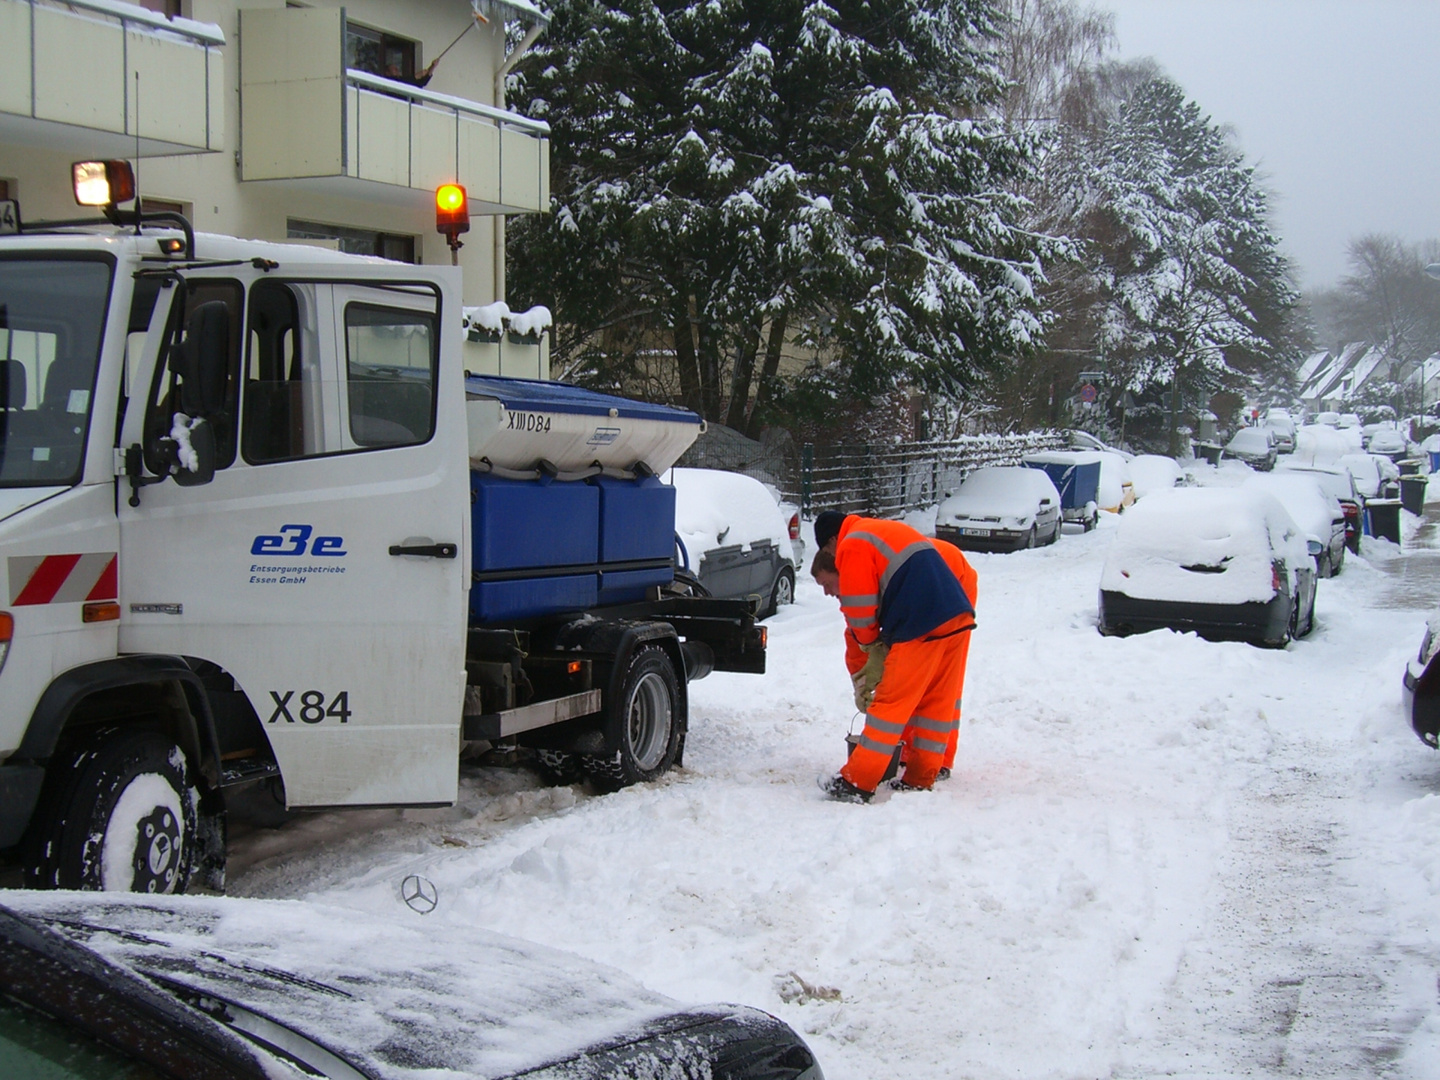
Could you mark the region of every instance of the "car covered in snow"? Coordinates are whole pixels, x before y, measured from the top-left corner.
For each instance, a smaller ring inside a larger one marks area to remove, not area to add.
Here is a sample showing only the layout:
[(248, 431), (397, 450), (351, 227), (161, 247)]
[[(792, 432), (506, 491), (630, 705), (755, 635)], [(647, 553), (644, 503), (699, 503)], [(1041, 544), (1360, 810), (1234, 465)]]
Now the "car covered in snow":
[(1136, 501), (1153, 492), (1181, 486), (1185, 483), (1185, 474), (1175, 459), (1161, 455), (1146, 454), (1134, 457), (1128, 464)]
[(1399, 497), (1399, 469), (1389, 458), (1377, 454), (1355, 453), (1344, 455), (1337, 460), (1336, 464), (1347, 469), (1353, 475), (1357, 489), (1367, 500)]
[(1279, 648), (1313, 628), (1316, 572), (1304, 534), (1272, 494), (1244, 487), (1182, 488), (1149, 496), (1125, 516), (1102, 570), (1098, 627), (1103, 634), (1121, 636), (1163, 628), (1194, 632), (1209, 640), (1242, 640)]
[(1359, 492), (1352, 474), (1340, 465), (1307, 465), (1302, 462), (1286, 461), (1278, 467), (1277, 472), (1301, 474), (1314, 478), (1324, 492), (1337, 500), (1345, 518), (1346, 544), (1352, 553), (1359, 554), (1365, 499)]
[(664, 477), (676, 490), (677, 553), (682, 567), (694, 574), (709, 596), (720, 598), (758, 597), (762, 618), (793, 602), (796, 576), (793, 545), (789, 528), (775, 500), (761, 481), (740, 473), (720, 470), (674, 467)]
[(1394, 461), (1407, 456), (1409, 448), (1407, 439), (1400, 431), (1392, 427), (1386, 427), (1373, 432), (1366, 443), (1366, 451), (1371, 454), (1384, 456)]
[[(559, 951), (467, 926), (457, 934), (401, 909), (408, 920), (295, 902), (108, 894), (14, 893), (0, 901), (0, 1064), (5, 1077), (75, 1077), (381, 1080), (448, 1077), (615, 1080), (662, 1075), (680, 1080), (821, 1080), (821, 1071), (807, 1045), (786, 1024), (758, 1010), (728, 1005), (689, 1008), (644, 988), (620, 972)], [(421, 911), (438, 896), (412, 877), (399, 890)]]
[(1232, 459), (1239, 460), (1259, 471), (1268, 471), (1274, 467), (1277, 459), (1277, 448), (1273, 429), (1261, 427), (1245, 427), (1236, 432), (1224, 447), (1221, 460)]
[(1403, 700), (1406, 714), (1416, 735), (1431, 748), (1440, 748), (1440, 609), (1428, 618), (1425, 633), (1417, 656), (1408, 662), (1402, 681)]
[(1328, 578), (1341, 571), (1346, 553), (1346, 517), (1338, 499), (1327, 492), (1318, 478), (1300, 471), (1276, 471), (1248, 478), (1245, 485), (1274, 495), (1305, 534), (1316, 562), (1317, 575), (1321, 578)]
[(802, 536), (801, 509), (799, 505), (785, 499), (779, 488), (772, 484), (766, 482), (764, 486), (776, 503), (786, 524), (787, 531), (790, 538), (792, 551), (792, 561), (797, 573), (804, 567), (806, 543)]
[(936, 513), (935, 536), (967, 550), (1009, 551), (1055, 543), (1061, 532), (1061, 497), (1051, 478), (1043, 470), (1019, 466), (985, 466), (977, 469), (968, 475), (955, 493), (941, 503)]
[(1293, 419), (1286, 413), (1270, 410), (1260, 425), (1273, 433), (1278, 454), (1289, 454), (1295, 452), (1297, 427)]

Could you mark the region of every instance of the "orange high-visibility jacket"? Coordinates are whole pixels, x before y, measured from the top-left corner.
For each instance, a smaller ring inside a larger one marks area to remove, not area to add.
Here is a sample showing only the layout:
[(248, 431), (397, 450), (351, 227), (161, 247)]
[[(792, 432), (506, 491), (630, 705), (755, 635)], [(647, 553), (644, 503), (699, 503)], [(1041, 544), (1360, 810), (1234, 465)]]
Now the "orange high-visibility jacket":
[(842, 524), (836, 548), (841, 610), (846, 619), (847, 665), (853, 674), (865, 663), (862, 647), (880, 640), (892, 643), (921, 639), (944, 627), (946, 633), (967, 630), (974, 626), (974, 607), (953, 565), (956, 558), (973, 575), (959, 551), (946, 543), (954, 555), (945, 554), (937, 543), (904, 523), (850, 516)]

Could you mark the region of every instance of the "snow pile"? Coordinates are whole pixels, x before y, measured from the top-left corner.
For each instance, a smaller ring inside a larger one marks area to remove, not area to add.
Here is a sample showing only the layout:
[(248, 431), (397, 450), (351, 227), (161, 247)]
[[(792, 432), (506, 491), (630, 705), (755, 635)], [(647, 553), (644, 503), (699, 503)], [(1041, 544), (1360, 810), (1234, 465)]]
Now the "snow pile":
[(473, 330), (489, 334), (501, 334), (507, 329), (517, 336), (523, 337), (541, 334), (553, 324), (552, 314), (546, 306), (536, 305), (524, 312), (512, 312), (505, 302), (499, 300), (493, 304), (462, 308), (462, 325), (466, 331)]
[(1019, 466), (996, 466), (979, 468), (965, 479), (956, 493), (941, 504), (936, 514), (936, 523), (951, 525), (964, 521), (1003, 518), (1016, 519), (1020, 528), (1026, 527), (1038, 511), (1041, 500), (1048, 498), (1058, 507), (1060, 495), (1050, 477), (1042, 470)]
[(673, 468), (664, 478), (676, 488), (676, 531), (685, 547), (692, 571), (697, 569), (704, 553), (718, 548), (739, 545), (742, 551), (749, 551), (756, 542), (770, 541), (787, 557), (791, 550), (787, 525), (776, 503), (761, 482), (743, 474), (697, 468)]
[(1292, 567), (1304, 566), (1309, 558), (1304, 539), (1275, 497), (1251, 489), (1193, 488), (1154, 494), (1128, 512), (1102, 571), (1101, 589), (1143, 599), (1198, 603), (1231, 604), (1268, 601), (1274, 596), (1272, 562), (1280, 556)]
[(177, 412), (173, 415), (172, 428), (168, 436), (176, 443), (176, 454), (180, 466), (190, 472), (198, 472), (200, 468), (199, 456), (193, 447), (190, 433), (204, 423), (204, 419), (199, 417), (192, 418), (182, 412)]

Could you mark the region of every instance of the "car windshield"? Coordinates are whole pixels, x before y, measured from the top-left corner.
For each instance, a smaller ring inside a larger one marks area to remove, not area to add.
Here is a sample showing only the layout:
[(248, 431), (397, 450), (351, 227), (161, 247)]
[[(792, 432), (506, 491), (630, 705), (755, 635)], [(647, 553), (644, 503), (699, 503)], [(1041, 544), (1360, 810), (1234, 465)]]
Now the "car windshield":
[(109, 260), (97, 258), (50, 258), (0, 259), (0, 487), (69, 484), (79, 479), (113, 267)]

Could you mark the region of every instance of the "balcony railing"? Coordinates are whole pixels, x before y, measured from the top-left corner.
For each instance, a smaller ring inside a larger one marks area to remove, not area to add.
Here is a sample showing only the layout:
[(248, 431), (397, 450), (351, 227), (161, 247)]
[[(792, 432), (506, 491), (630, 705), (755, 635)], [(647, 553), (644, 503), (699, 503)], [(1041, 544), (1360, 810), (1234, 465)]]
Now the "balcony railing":
[(242, 11), (242, 180), (291, 180), (331, 178), (427, 192), (447, 181), (466, 185), (474, 213), (517, 213), (547, 209), (549, 198), (549, 125), (512, 112), (343, 67), (344, 14), (333, 9), (247, 9)]
[(151, 156), (202, 152), (224, 148), (223, 32), (212, 24), (168, 18), (135, 5), (108, 0), (76, 0), (61, 4), (50, 0), (0, 0), (0, 140), (68, 148), (77, 154), (134, 155)]

